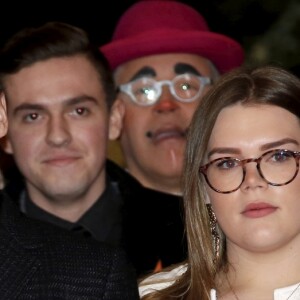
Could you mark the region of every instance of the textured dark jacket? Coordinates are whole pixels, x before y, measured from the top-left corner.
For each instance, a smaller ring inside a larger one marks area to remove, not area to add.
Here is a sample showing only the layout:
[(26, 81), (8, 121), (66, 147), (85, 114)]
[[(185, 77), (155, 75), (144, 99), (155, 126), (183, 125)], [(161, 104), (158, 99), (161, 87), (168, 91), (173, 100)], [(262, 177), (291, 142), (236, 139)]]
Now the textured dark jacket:
[(110, 300), (125, 299), (132, 300), (139, 299), (135, 273), (129, 265), (123, 252), (90, 239), (84, 239), (55, 226), (28, 218), (22, 214), (16, 204), (1, 194), (0, 205), (0, 294), (0, 300), (21, 299), (51, 300), (62, 299), (95, 300), (105, 299)]
[(124, 203), (122, 217), (123, 215), (123, 245), (139, 276), (153, 271), (159, 260), (164, 267), (181, 262), (187, 258), (187, 242), (184, 228), (183, 213), (183, 201), (182, 197), (164, 193), (143, 187), (138, 181), (124, 170), (111, 161), (107, 161), (107, 172), (112, 180), (118, 182), (120, 190)]
[[(122, 222), (122, 244), (135, 268), (138, 277), (154, 270), (159, 260), (164, 267), (181, 262), (187, 258), (187, 245), (186, 236), (184, 232), (183, 209), (182, 197), (175, 196), (170, 194), (164, 193), (143, 187), (139, 182), (122, 168), (111, 161), (107, 161), (107, 173), (112, 180), (117, 182), (123, 199)], [(21, 191), (25, 188), (22, 176), (14, 165), (5, 176), (7, 181), (6, 190), (13, 199), (19, 199)]]

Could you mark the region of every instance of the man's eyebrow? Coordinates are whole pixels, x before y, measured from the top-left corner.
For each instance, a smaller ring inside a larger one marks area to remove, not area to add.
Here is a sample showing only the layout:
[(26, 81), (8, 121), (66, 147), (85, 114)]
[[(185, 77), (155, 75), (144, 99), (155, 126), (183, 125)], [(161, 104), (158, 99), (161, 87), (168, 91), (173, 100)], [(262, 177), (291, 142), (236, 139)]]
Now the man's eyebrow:
[(154, 68), (153, 68), (149, 66), (145, 66), (140, 69), (131, 77), (129, 81), (132, 81), (139, 78), (147, 76), (150, 77), (154, 77), (156, 76), (156, 72), (155, 72)]
[(174, 66), (174, 70), (176, 74), (180, 75), (181, 74), (190, 73), (195, 75), (200, 76), (202, 75), (196, 68), (191, 65), (186, 63), (180, 63), (182, 62), (178, 63)]
[(83, 96), (76, 97), (69, 99), (62, 104), (65, 106), (71, 106), (82, 103), (87, 102), (91, 102), (97, 104), (98, 102), (96, 98), (86, 95), (81, 95)]
[(45, 106), (41, 104), (34, 104), (25, 102), (18, 106), (14, 108), (13, 113), (13, 115), (17, 115), (19, 113), (23, 111), (30, 110), (40, 111), (45, 110)]

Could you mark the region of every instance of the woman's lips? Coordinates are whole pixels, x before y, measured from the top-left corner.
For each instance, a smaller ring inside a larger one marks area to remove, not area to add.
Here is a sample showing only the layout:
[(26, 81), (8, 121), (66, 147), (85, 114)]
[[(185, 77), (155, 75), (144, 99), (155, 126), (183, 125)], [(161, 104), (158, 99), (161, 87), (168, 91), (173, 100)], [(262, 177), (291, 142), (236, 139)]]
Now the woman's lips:
[(275, 212), (277, 209), (278, 208), (267, 203), (252, 203), (248, 205), (247, 205), (245, 209), (242, 213), (245, 216), (249, 218), (258, 218), (263, 217)]

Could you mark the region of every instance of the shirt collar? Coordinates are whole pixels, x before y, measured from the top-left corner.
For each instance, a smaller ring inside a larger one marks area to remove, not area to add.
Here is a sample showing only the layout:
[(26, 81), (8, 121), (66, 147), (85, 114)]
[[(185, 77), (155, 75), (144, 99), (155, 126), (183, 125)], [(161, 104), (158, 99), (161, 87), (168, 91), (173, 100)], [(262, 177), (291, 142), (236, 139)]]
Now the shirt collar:
[(86, 236), (90, 236), (99, 241), (103, 241), (110, 244), (119, 245), (121, 241), (121, 230), (122, 216), (121, 214), (122, 200), (117, 183), (107, 179), (107, 183), (106, 188), (103, 193), (89, 210), (85, 213), (82, 216), (77, 222), (73, 223), (58, 217), (42, 209), (31, 201), (26, 191), (22, 191), (20, 199), (20, 207), (21, 211), (30, 217), (51, 223), (60, 227), (80, 233)]

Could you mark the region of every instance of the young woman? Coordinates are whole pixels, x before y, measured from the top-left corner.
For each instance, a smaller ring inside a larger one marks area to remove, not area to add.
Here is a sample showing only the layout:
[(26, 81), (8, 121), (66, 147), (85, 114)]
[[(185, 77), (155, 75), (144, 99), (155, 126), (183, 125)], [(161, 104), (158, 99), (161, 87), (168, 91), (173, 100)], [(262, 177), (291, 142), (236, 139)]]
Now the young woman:
[(300, 178), (299, 171), (300, 149), (300, 80), (285, 70), (278, 67), (267, 66), (250, 70), (238, 69), (222, 77), (203, 99), (194, 116), (189, 132), (185, 164), (184, 187), (184, 195), (189, 254), (187, 262), (146, 279), (140, 284), (140, 293), (143, 299), (152, 299), (251, 300), (255, 299), (272, 300), (291, 300), (300, 299)]

